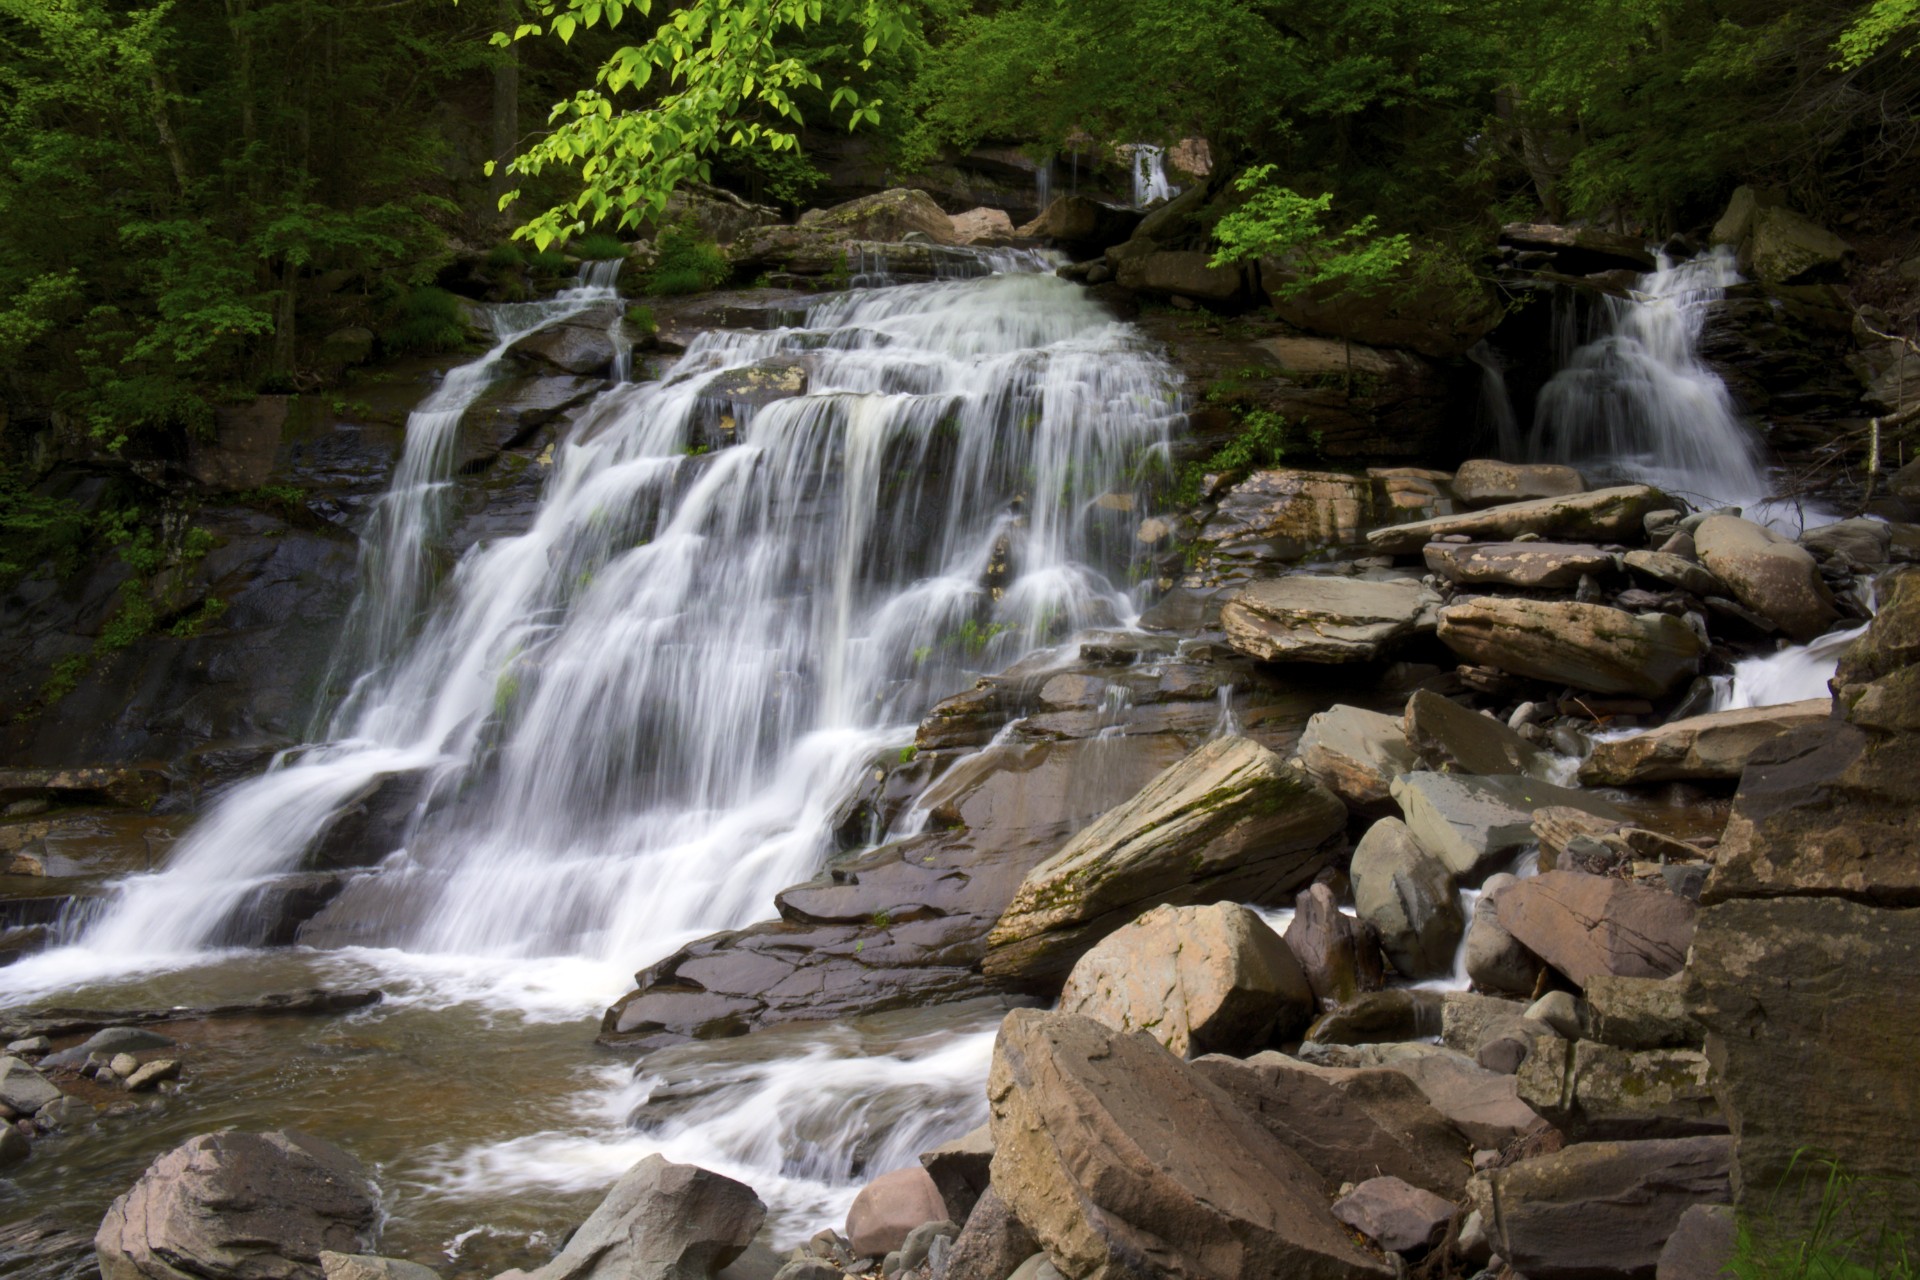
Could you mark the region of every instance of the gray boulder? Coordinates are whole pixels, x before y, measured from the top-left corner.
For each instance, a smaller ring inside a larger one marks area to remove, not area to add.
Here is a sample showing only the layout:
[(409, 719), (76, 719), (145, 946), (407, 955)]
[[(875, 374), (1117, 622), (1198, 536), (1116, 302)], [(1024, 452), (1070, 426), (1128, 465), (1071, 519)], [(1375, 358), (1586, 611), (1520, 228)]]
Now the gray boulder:
[(1240, 904), (1220, 903), (1202, 907), (1159, 906), (1106, 937), (1077, 961), (1060, 995), (1059, 1011), (1086, 1016), (1121, 1031), (1143, 1030), (1182, 1058), (1217, 1052), (1246, 1053), (1304, 1027), (1314, 1014), (1314, 996), (1305, 973), (1285, 942), (1256, 914)]
[(1014, 977), (1040, 984), (1064, 975), (1081, 954), (1102, 937), (1153, 905), (1233, 900), (1279, 902), (1325, 866), (1344, 843), (1347, 809), (1333, 794), (1290, 769), (1277, 755), (1247, 738), (1227, 737), (1212, 740), (1154, 778), (1130, 801), (1110, 809), (1028, 873), (990, 933), (982, 968), (989, 977)]
[(1471, 586), (1501, 586), (1532, 590), (1573, 589), (1584, 576), (1607, 574), (1615, 570), (1615, 555), (1590, 545), (1539, 542), (1459, 543), (1429, 542), (1422, 553), (1429, 569), (1456, 584)]
[(1657, 1259), (1655, 1280), (1720, 1280), (1735, 1248), (1738, 1224), (1733, 1206), (1721, 1204), (1695, 1204), (1683, 1213)]
[(947, 1263), (946, 1280), (1004, 1280), (1026, 1260), (1038, 1252), (1039, 1244), (990, 1185), (977, 1202), (955, 1242)]
[(1417, 844), (1442, 862), (1451, 873), (1470, 883), (1533, 842), (1532, 814), (1541, 807), (1558, 806), (1577, 809), (1617, 822), (1625, 816), (1598, 796), (1522, 777), (1502, 774), (1488, 777), (1421, 771), (1404, 775), (1393, 784), (1392, 793)]
[(1336, 1051), (1354, 1066), (1382, 1066), (1406, 1075), (1420, 1090), (1434, 1108), (1452, 1124), (1478, 1149), (1498, 1149), (1515, 1138), (1543, 1129), (1545, 1122), (1518, 1098), (1516, 1078), (1483, 1069), (1465, 1055), (1443, 1046), (1419, 1043), (1368, 1046)]
[(1297, 895), (1295, 913), (1283, 938), (1298, 962), (1317, 1001), (1340, 1004), (1381, 988), (1385, 980), (1377, 931), (1368, 923), (1348, 916), (1340, 910), (1331, 890), (1323, 883), (1316, 883)]
[(321, 1253), (367, 1253), (378, 1225), (374, 1190), (359, 1162), (328, 1142), (292, 1131), (230, 1132), (197, 1136), (157, 1158), (128, 1192), (112, 1202), (94, 1239), (102, 1280), (322, 1280)]
[(1457, 891), (1447, 865), (1421, 848), (1404, 822), (1388, 817), (1371, 826), (1355, 848), (1350, 870), (1357, 914), (1378, 930), (1381, 947), (1402, 977), (1417, 979), (1452, 973), (1455, 953), (1465, 928)]
[(1778, 625), (1791, 638), (1803, 644), (1824, 633), (1838, 621), (1839, 614), (1812, 555), (1802, 547), (1764, 527), (1735, 516), (1717, 515), (1706, 518), (1693, 532), (1701, 560), (1713, 574), (1727, 584), (1740, 604)]
[(1657, 979), (1600, 975), (1589, 979), (1585, 989), (1585, 1032), (1589, 1038), (1624, 1049), (1701, 1048), (1705, 1029), (1686, 1009), (1687, 984), (1680, 978)]
[(1640, 536), (1644, 514), (1668, 505), (1668, 499), (1657, 490), (1641, 485), (1626, 485), (1568, 496), (1541, 498), (1378, 529), (1368, 533), (1368, 542), (1377, 550), (1396, 555), (1417, 553), (1431, 540), (1452, 536), (1508, 541), (1526, 532), (1561, 539), (1619, 541)]
[(1893, 540), (1893, 527), (1881, 520), (1854, 518), (1806, 530), (1799, 539), (1799, 544), (1821, 559), (1842, 559), (1851, 567), (1862, 568), (1886, 564), (1890, 558)]
[(1450, 604), (1439, 611), (1438, 637), (1465, 660), (1520, 675), (1599, 693), (1659, 697), (1696, 672), (1705, 646), (1683, 620), (1666, 613), (1635, 614), (1599, 604), (1509, 598), (1479, 597)]
[(1504, 888), (1495, 900), (1500, 922), (1513, 937), (1579, 987), (1598, 975), (1660, 978), (1676, 973), (1684, 966), (1694, 932), (1696, 908), (1691, 901), (1663, 889), (1572, 871), (1556, 869)]
[(1474, 459), (1461, 463), (1451, 483), (1456, 497), (1464, 506), (1476, 508), (1539, 499), (1547, 499), (1582, 493), (1585, 489), (1585, 481), (1574, 468), (1553, 464), (1518, 464), (1486, 459)]
[(992, 1144), (990, 1126), (983, 1124), (974, 1130), (920, 1155), (921, 1163), (932, 1179), (947, 1209), (947, 1217), (956, 1222), (967, 1223), (976, 1204), (989, 1187)]
[(1725, 1132), (1728, 1124), (1710, 1088), (1708, 1060), (1699, 1051), (1683, 1049), (1625, 1050), (1587, 1040), (1569, 1042), (1556, 1036), (1537, 1037), (1517, 1073), (1519, 1098), (1573, 1140), (1666, 1138)]
[(1725, 1203), (1730, 1197), (1731, 1138), (1717, 1136), (1644, 1141), (1586, 1143), (1496, 1169), (1487, 1177), (1488, 1196), (1479, 1207), (1494, 1250), (1528, 1280), (1596, 1280), (1611, 1276), (1652, 1277), (1663, 1249), (1685, 1212), (1696, 1204)]
[(1502, 873), (1489, 877), (1475, 903), (1465, 942), (1467, 973), (1475, 988), (1482, 991), (1511, 995), (1530, 995), (1536, 988), (1544, 962), (1515, 940), (1499, 921), (1495, 901), (1500, 890), (1519, 881), (1510, 874)]
[(1343, 704), (1311, 716), (1296, 747), (1303, 767), (1351, 808), (1364, 812), (1390, 805), (1393, 779), (1419, 766), (1400, 718)]
[(1742, 255), (1743, 264), (1750, 263), (1754, 274), (1764, 283), (1775, 286), (1804, 284), (1839, 279), (1854, 251), (1848, 243), (1830, 231), (1784, 205), (1760, 205), (1753, 210), (1750, 237)]
[(623, 1175), (553, 1261), (529, 1274), (529, 1280), (709, 1280), (748, 1248), (766, 1215), (765, 1206), (746, 1185), (696, 1166), (671, 1163), (657, 1154), (644, 1159)]
[(1426, 770), (1491, 775), (1525, 775), (1545, 781), (1553, 767), (1551, 755), (1533, 746), (1499, 719), (1478, 713), (1430, 690), (1419, 690), (1409, 700), (1404, 715), (1405, 737)]
[(32, 1065), (17, 1057), (0, 1057), (0, 1103), (11, 1109), (16, 1115), (30, 1116), (62, 1097), (62, 1091), (49, 1081)]
[(1017, 1009), (1001, 1025), (988, 1086), (995, 1142), (993, 1187), (1040, 1241), (1061, 1271), (1070, 1276), (1172, 1275), (1244, 1280), (1286, 1275), (1306, 1280), (1351, 1280), (1392, 1274), (1353, 1245), (1328, 1211), (1318, 1176), (1306, 1163), (1194, 1069), (1142, 1034), (1123, 1035), (1086, 1018)]
[[(1628, 551), (1623, 558), (1624, 565), (1631, 571), (1664, 586), (1690, 592), (1700, 597), (1719, 596), (1726, 593), (1726, 586), (1711, 573), (1689, 558), (1663, 550), (1640, 550)], [(1692, 535), (1679, 535), (1690, 540)]]
[(1414, 635), (1432, 628), (1440, 597), (1415, 578), (1375, 580), (1296, 573), (1253, 582), (1225, 604), (1220, 617), (1230, 645), (1241, 652), (1265, 661), (1328, 664), (1377, 661)]

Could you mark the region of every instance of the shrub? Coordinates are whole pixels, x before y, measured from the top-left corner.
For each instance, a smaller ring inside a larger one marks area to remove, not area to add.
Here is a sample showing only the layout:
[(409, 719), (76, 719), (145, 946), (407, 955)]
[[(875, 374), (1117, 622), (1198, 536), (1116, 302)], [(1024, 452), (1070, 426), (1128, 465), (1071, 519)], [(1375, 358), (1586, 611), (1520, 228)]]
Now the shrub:
[(644, 305), (633, 305), (626, 310), (625, 317), (627, 322), (650, 336), (658, 332), (658, 322), (651, 308)]
[(532, 271), (539, 275), (554, 276), (566, 274), (570, 269), (570, 264), (566, 255), (556, 250), (546, 250), (531, 254), (528, 258), (528, 264)]
[(526, 267), (528, 260), (528, 255), (523, 247), (513, 242), (505, 242), (494, 247), (487, 255), (485, 261), (488, 267), (497, 270), (506, 270)]
[(570, 242), (568, 249), (576, 258), (595, 260), (624, 259), (627, 255), (627, 246), (614, 235), (606, 233), (591, 233), (577, 238)]
[(25, 477), (0, 464), (0, 583), (5, 583), (46, 565), (64, 578), (78, 568), (89, 530), (87, 515), (76, 503), (35, 493)]
[(409, 290), (401, 299), (392, 322), (381, 336), (385, 347), (392, 353), (433, 353), (458, 349), (465, 341), (458, 300), (446, 290), (429, 285)]
[(646, 293), (655, 296), (671, 296), (695, 293), (714, 288), (728, 278), (732, 268), (716, 243), (691, 224), (682, 223), (664, 228), (657, 239), (655, 263), (646, 285)]

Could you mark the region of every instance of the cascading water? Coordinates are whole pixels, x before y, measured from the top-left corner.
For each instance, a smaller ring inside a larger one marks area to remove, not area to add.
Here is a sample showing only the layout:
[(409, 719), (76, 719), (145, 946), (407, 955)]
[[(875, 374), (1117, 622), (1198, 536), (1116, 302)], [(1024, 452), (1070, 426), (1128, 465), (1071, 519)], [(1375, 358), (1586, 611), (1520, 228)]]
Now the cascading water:
[[(405, 850), (349, 888), (321, 920), (329, 941), (372, 944), (340, 955), (439, 999), (548, 999), (584, 1017), (622, 990), (632, 970), (694, 936), (766, 917), (775, 891), (814, 872), (828, 848), (835, 805), (880, 750), (897, 747), (925, 708), (969, 677), (1088, 626), (1131, 623), (1135, 605), (1108, 577), (1132, 556), (1131, 519), (1097, 498), (1128, 487), (1143, 457), (1163, 449), (1179, 407), (1174, 374), (1139, 338), (1069, 283), (1035, 272), (853, 292), (814, 303), (802, 328), (703, 334), (663, 382), (618, 384), (596, 400), (555, 450), (541, 506), (526, 533), (475, 547), (452, 569), (418, 632), (361, 678), (327, 735), (215, 805), (159, 873), (128, 878), (74, 945), (24, 960), (0, 976), (14, 993), (195, 961), (250, 892), (295, 867), (338, 807), (388, 779), (407, 779), (431, 799)], [(989, 1029), (895, 1053), (881, 1073), (946, 1079), (955, 1124), (972, 1124)], [(651, 1141), (737, 1165), (773, 1155), (729, 1137), (728, 1117), (694, 1112)], [(374, 539), (430, 530), (436, 472), (409, 459)], [(571, 1137), (567, 1167), (629, 1155), (620, 1131)], [(796, 1077), (742, 1077), (717, 1095), (729, 1116)], [(363, 612), (412, 612), (412, 596), (374, 579)], [(543, 1186), (565, 1177), (507, 1152), (498, 1157)], [(813, 1204), (840, 1170), (830, 1162), (806, 1174)], [(427, 430), (408, 449), (444, 449)], [(372, 618), (404, 636), (411, 620)]]
[(1739, 279), (1731, 252), (1722, 248), (1677, 265), (1663, 258), (1657, 271), (1643, 277), (1630, 298), (1604, 298), (1595, 318), (1596, 336), (1576, 349), (1540, 393), (1529, 443), (1532, 460), (1568, 463), (1601, 478), (1646, 482), (1702, 506), (1764, 506), (1770, 486), (1758, 441), (1737, 419), (1724, 382), (1697, 357), (1697, 342), (1709, 306)]
[(1141, 143), (1131, 145), (1132, 189), (1132, 203), (1135, 208), (1145, 208), (1152, 204), (1168, 200), (1179, 193), (1179, 189), (1171, 185), (1166, 174), (1164, 162), (1164, 149), (1157, 145)]

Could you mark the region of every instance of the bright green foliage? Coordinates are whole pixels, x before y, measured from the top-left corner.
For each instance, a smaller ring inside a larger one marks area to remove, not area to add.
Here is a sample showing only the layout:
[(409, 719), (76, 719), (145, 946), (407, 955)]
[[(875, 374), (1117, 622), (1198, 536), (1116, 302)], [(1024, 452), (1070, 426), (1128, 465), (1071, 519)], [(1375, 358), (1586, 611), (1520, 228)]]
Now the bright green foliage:
[(1274, 165), (1260, 165), (1242, 172), (1234, 185), (1246, 200), (1221, 218), (1213, 230), (1220, 247), (1210, 262), (1218, 267), (1265, 256), (1293, 265), (1297, 273), (1285, 290), (1298, 293), (1320, 285), (1358, 293), (1373, 292), (1395, 276), (1413, 253), (1409, 237), (1404, 233), (1387, 236), (1376, 235), (1377, 219), (1369, 214), (1341, 232), (1328, 231), (1323, 222), (1333, 199), (1329, 193), (1310, 199), (1271, 181)]
[(673, 224), (663, 229), (657, 239), (655, 263), (645, 286), (647, 293), (654, 296), (666, 296), (690, 294), (713, 288), (728, 279), (730, 267), (725, 255), (712, 240), (691, 224)]
[(392, 352), (422, 354), (458, 350), (467, 339), (461, 320), (458, 298), (438, 287), (424, 286), (408, 290), (400, 300), (392, 323), (381, 334), (382, 343)]
[(527, 256), (527, 263), (530, 270), (540, 275), (552, 277), (564, 275), (572, 268), (565, 254), (555, 249), (535, 251)]
[(1904, 56), (1913, 52), (1916, 29), (1920, 27), (1920, 0), (1875, 0), (1840, 36), (1836, 44), (1840, 66), (1846, 69), (1857, 68), (1898, 41)]
[(1202, 483), (1207, 474), (1241, 476), (1252, 470), (1279, 465), (1284, 460), (1288, 444), (1288, 422), (1282, 415), (1264, 408), (1253, 408), (1241, 412), (1242, 427), (1235, 437), (1206, 459), (1189, 463), (1182, 468), (1174, 494), (1176, 504), (1189, 508), (1199, 500)]
[[(846, 26), (848, 47), (832, 50), (856, 72), (872, 71), (876, 52), (898, 46), (907, 36), (906, 20), (896, 0), (691, 0), (658, 24), (648, 40), (616, 49), (599, 68), (594, 85), (555, 106), (549, 122), (555, 127), (508, 166), (516, 174), (532, 178), (552, 167), (577, 172), (581, 185), (578, 194), (536, 215), (518, 232), (542, 248), (600, 222), (633, 228), (663, 215), (669, 194), (689, 181), (711, 179), (713, 159), (725, 148), (742, 146), (788, 152), (797, 148), (803, 94), (827, 88), (820, 66), (831, 57), (800, 57), (790, 45), (811, 27)], [(567, 42), (602, 22), (615, 27), (630, 13), (649, 15), (652, 0), (530, 0), (540, 19), (495, 37), (503, 43), (545, 32)], [(880, 105), (845, 78), (833, 85), (828, 108), (846, 108), (849, 127), (878, 122)], [(638, 98), (658, 77), (658, 95), (648, 102)], [(502, 198), (502, 209), (521, 195), (516, 190)]]
[(577, 258), (599, 260), (624, 259), (627, 254), (626, 245), (616, 236), (605, 233), (592, 233), (576, 238), (569, 242), (567, 251)]

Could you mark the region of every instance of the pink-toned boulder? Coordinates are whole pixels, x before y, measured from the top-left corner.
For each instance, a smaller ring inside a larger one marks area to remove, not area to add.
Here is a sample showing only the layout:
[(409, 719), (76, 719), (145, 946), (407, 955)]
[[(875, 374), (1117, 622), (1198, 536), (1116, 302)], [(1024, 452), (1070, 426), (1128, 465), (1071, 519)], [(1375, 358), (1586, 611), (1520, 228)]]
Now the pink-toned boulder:
[(847, 1217), (846, 1234), (856, 1257), (881, 1257), (902, 1247), (910, 1231), (926, 1223), (946, 1220), (948, 1211), (936, 1183), (923, 1167), (914, 1166), (886, 1173), (867, 1184), (857, 1196)]
[(1568, 870), (1555, 870), (1514, 883), (1500, 892), (1494, 905), (1499, 923), (1518, 942), (1582, 988), (1595, 976), (1666, 978), (1682, 969), (1694, 934), (1696, 908), (1691, 901), (1660, 888)]

